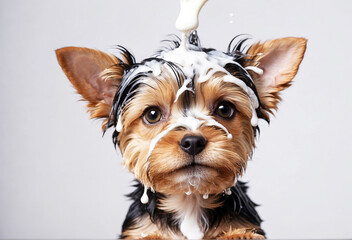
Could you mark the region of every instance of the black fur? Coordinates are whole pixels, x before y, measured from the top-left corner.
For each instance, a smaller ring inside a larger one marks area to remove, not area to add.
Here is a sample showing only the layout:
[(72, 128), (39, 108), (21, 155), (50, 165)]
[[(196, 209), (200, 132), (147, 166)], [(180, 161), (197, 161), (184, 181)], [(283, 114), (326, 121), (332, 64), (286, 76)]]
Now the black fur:
[[(236, 185), (231, 188), (232, 195), (221, 194), (219, 201), (223, 202), (222, 206), (212, 210), (208, 209), (204, 211), (209, 224), (209, 229), (216, 227), (220, 224), (221, 221), (230, 221), (236, 219), (239, 221), (244, 220), (260, 227), (262, 221), (255, 209), (256, 205), (249, 197), (246, 193), (248, 187), (242, 182), (238, 181)], [(140, 183), (136, 181), (135, 185), (136, 189), (131, 193), (127, 195), (133, 202), (129, 209), (122, 227), (122, 233), (135, 225), (134, 219), (141, 217), (149, 217), (151, 221), (161, 228), (168, 228), (176, 232), (180, 231), (178, 223), (174, 219), (172, 214), (163, 211), (157, 208), (158, 199), (165, 196), (159, 193), (152, 193), (149, 189), (147, 192), (150, 201), (146, 204), (142, 204), (140, 200), (143, 194), (144, 186)], [(265, 236), (265, 232), (261, 229), (256, 229), (258, 233)], [(125, 238), (128, 236), (121, 235), (120, 238)]]

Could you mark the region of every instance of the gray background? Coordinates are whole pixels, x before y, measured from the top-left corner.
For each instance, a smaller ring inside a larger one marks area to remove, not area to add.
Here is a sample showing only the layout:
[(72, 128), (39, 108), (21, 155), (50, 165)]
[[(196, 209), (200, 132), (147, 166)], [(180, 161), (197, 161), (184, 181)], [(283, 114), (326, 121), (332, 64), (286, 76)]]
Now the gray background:
[[(174, 26), (179, 9), (178, 0), (92, 1), (81, 0), (25, 1), (0, 1), (0, 135), (1, 139), (0, 198), (0, 238), (114, 238), (119, 234), (121, 225), (128, 208), (129, 203), (124, 195), (130, 191), (132, 177), (123, 166), (111, 143), (110, 132), (102, 139), (100, 122), (89, 120), (84, 108), (85, 103), (81, 102), (57, 63), (53, 50), (65, 46), (84, 46), (108, 51), (114, 44), (121, 44), (131, 50), (139, 61), (151, 55), (159, 47), (159, 42), (170, 33), (177, 33)], [(209, 0), (201, 13), (199, 33), (203, 46), (225, 50), (232, 37), (241, 33), (250, 33), (255, 39), (263, 40), (289, 36), (305, 37), (309, 39), (307, 52), (293, 86), (282, 94), (284, 99), (276, 118), (271, 121), (270, 127), (261, 121), (261, 133), (253, 159), (249, 164), (244, 180), (249, 181), (250, 195), (254, 201), (261, 204), (258, 209), (264, 221), (263, 226), (270, 238), (352, 238), (352, 232), (351, 121), (351, 102), (352, 2), (339, 0), (295, 1), (270, 0), (263, 1)]]

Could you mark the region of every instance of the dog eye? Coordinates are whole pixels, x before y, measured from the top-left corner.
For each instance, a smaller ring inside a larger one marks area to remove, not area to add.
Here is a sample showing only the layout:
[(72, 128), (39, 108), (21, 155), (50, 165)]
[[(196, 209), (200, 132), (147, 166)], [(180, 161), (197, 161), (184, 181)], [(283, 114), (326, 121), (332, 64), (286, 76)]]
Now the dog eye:
[(232, 103), (225, 101), (224, 102), (220, 102), (220, 103), (217, 107), (215, 111), (215, 115), (217, 115), (224, 119), (229, 120), (233, 118), (235, 114), (236, 110), (235, 106)]
[(147, 109), (144, 114), (143, 118), (145, 122), (150, 124), (154, 124), (160, 121), (162, 116), (161, 112), (158, 108), (154, 107), (150, 107), (152, 108)]

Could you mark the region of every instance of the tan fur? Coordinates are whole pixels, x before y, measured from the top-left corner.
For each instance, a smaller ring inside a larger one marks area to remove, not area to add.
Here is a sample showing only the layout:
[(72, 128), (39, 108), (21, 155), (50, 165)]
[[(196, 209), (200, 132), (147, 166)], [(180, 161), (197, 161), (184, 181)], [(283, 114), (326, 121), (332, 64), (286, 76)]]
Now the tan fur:
[[(104, 129), (111, 109), (113, 97), (114, 97), (117, 87), (121, 81), (122, 77), (121, 67), (118, 67), (119, 60), (115, 56), (101, 52), (102, 51), (85, 48), (77, 47), (67, 47), (56, 50), (58, 61), (64, 72), (74, 87), (84, 100), (88, 101), (87, 108), (91, 118), (103, 119), (103, 129)], [(104, 76), (100, 75), (104, 72)]]
[[(303, 38), (295, 38), (290, 37), (286, 38), (278, 39), (261, 43), (259, 42), (249, 47), (247, 59), (251, 60), (246, 62), (246, 66), (257, 66), (265, 71), (263, 77), (250, 71), (249, 71), (253, 78), (262, 104), (264, 109), (263, 114), (268, 121), (269, 119), (268, 113), (273, 114), (273, 110), (277, 110), (277, 104), (281, 101), (280, 92), (285, 89), (291, 86), (291, 82), (297, 73), (300, 64), (304, 56), (306, 48), (307, 40)], [(288, 63), (278, 71), (270, 71), (274, 62), (283, 62), (284, 60)], [(269, 78), (263, 80), (264, 78)]]
[(225, 232), (216, 238), (219, 239), (265, 239), (265, 237), (261, 235), (256, 233), (255, 228), (251, 229), (245, 228), (239, 228), (235, 229), (230, 229), (229, 231)]
[[(206, 173), (206, 178), (200, 177), (200, 184), (195, 188), (191, 186), (192, 193), (220, 193), (224, 189), (232, 186), (234, 179), (243, 172), (246, 166), (247, 159), (251, 156), (254, 145), (253, 129), (250, 124), (251, 112), (247, 95), (243, 93), (242, 89), (233, 84), (222, 82), (222, 75), (215, 74), (214, 78), (196, 87), (196, 98), (192, 107), (208, 115), (216, 106), (218, 102), (226, 100), (232, 102), (236, 107), (238, 111), (234, 121), (228, 121), (217, 118), (216, 120), (225, 126), (233, 136), (230, 141), (221, 129), (215, 129), (211, 126), (198, 129), (196, 133), (187, 130), (181, 131), (172, 131), (162, 138), (147, 161), (147, 157), (151, 140), (161, 132), (168, 128), (171, 124), (176, 122), (178, 117), (182, 116), (182, 110), (179, 106), (181, 99), (174, 104), (175, 97), (178, 87), (175, 81), (165, 76), (159, 80), (157, 85), (151, 81), (152, 87), (146, 86), (141, 88), (140, 92), (128, 105), (122, 117), (124, 128), (119, 137), (120, 145), (124, 158), (124, 163), (130, 171), (134, 172), (137, 178), (147, 185), (152, 186), (156, 191), (166, 193), (182, 193), (187, 191), (188, 184), (181, 184), (179, 180), (185, 172), (179, 169), (187, 165), (190, 160), (186, 153), (179, 147), (182, 137), (187, 134), (202, 134), (208, 142), (206, 149), (195, 157), (207, 167), (203, 169)], [(162, 110), (165, 119), (154, 126), (148, 126), (141, 118), (143, 111), (150, 106), (157, 106)]]
[(128, 237), (125, 239), (182, 239), (183, 237), (181, 233), (175, 233), (167, 229), (162, 229), (154, 223), (152, 222), (151, 221), (149, 216), (146, 215), (141, 218), (136, 218), (134, 221), (134, 226), (121, 234)]

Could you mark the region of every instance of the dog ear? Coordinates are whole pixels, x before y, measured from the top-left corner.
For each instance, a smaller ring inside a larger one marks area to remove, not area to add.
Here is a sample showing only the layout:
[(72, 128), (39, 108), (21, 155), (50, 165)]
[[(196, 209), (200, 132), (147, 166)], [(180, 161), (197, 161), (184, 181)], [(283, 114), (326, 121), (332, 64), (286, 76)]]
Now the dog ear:
[[(67, 47), (56, 50), (57, 59), (60, 65), (66, 75), (74, 87), (84, 100), (88, 101), (87, 107), (90, 114), (91, 118), (104, 118), (103, 129), (104, 129), (108, 119), (117, 88), (121, 81), (123, 74), (123, 67), (119, 64), (121, 61), (113, 55), (107, 54), (100, 51), (87, 48), (75, 47)], [(110, 78), (112, 70), (114, 76)], [(104, 75), (104, 70), (108, 73)]]
[(249, 61), (246, 61), (246, 66), (248, 70), (251, 67), (255, 66), (263, 70), (262, 74), (257, 71), (249, 71), (253, 78), (263, 107), (266, 112), (263, 113), (265, 119), (269, 120), (268, 112), (272, 114), (273, 109), (277, 110), (277, 103), (281, 100), (279, 93), (291, 85), (291, 81), (295, 76), (305, 53), (307, 40), (303, 38), (284, 38), (260, 43), (256, 43), (249, 48), (247, 57)]

